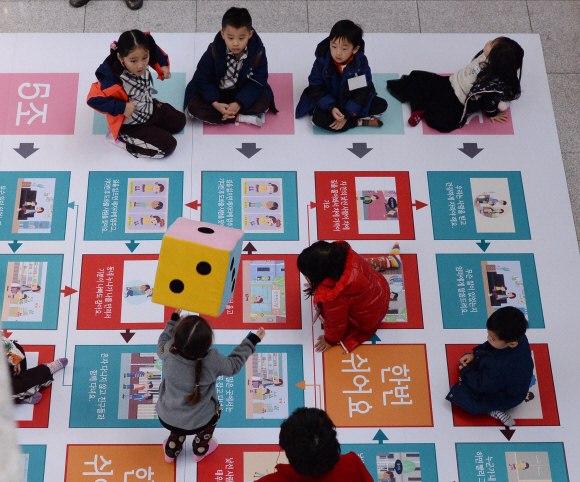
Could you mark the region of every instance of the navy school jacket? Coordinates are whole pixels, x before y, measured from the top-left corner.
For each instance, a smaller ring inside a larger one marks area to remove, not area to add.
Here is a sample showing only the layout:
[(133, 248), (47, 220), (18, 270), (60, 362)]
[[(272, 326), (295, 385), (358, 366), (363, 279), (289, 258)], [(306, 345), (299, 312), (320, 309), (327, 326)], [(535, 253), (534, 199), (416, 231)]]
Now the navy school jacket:
[[(310, 75), (308, 79), (309, 85), (304, 91), (297, 106), (295, 115), (296, 119), (312, 113), (316, 107), (330, 112), (333, 108), (337, 107), (348, 117), (367, 117), (372, 99), (377, 95), (372, 79), (371, 70), (364, 52), (364, 41), (362, 41), (360, 48), (354, 56), (353, 60), (347, 64), (341, 76), (338, 68), (334, 62), (330, 53), (330, 36), (318, 44), (315, 53), (316, 58)], [(357, 89), (351, 92), (348, 87), (348, 79), (362, 75), (366, 76), (367, 87)]]
[(524, 400), (528, 392), (533, 374), (533, 363), (530, 346), (525, 334), (515, 348), (494, 349), (488, 342), (473, 348), (474, 360), (460, 371), (461, 381), (452, 386), (446, 399), (473, 414), (480, 414), (495, 410), (507, 410), (516, 406)]
[[(236, 86), (239, 90), (236, 96), (236, 101), (244, 108), (249, 108), (258, 98), (262, 93), (266, 93), (270, 99), (270, 111), (278, 112), (275, 106), (273, 92), (268, 82), (268, 65), (265, 48), (258, 34), (254, 32), (248, 43), (248, 56), (242, 66)], [(219, 31), (199, 62), (193, 77), (187, 86), (184, 101), (185, 109), (193, 96), (199, 94), (207, 104), (220, 101), (219, 92), (219, 82), (226, 72), (227, 66), (226, 45)]]

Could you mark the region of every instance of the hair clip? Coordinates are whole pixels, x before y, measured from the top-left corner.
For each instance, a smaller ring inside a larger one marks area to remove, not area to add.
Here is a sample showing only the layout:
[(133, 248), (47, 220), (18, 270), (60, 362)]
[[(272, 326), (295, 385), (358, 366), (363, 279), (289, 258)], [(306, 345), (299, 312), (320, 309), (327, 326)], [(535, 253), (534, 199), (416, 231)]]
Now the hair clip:
[(110, 48), (113, 50), (117, 50), (117, 41), (113, 41), (110, 45)]

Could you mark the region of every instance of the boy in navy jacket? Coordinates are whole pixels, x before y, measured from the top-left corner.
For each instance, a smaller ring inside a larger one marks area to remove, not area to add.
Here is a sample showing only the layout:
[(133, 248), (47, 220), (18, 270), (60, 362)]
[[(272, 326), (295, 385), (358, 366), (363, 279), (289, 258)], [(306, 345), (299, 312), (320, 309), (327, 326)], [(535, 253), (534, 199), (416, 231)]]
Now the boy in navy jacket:
[(499, 420), (506, 426), (512, 426), (516, 424), (511, 416), (504, 412), (520, 404), (526, 398), (532, 378), (534, 365), (529, 344), (525, 334), (528, 323), (522, 311), (514, 307), (508, 306), (495, 311), (487, 320), (488, 341), (474, 348), (472, 353), (464, 354), (460, 360), (460, 381), (452, 387), (446, 399), (473, 414), (485, 413)]
[(309, 87), (304, 90), (296, 109), (296, 119), (311, 114), (313, 124), (329, 131), (342, 132), (357, 126), (368, 126), (379, 127), (384, 124), (378, 119), (387, 109), (388, 105), (384, 99), (377, 96), (372, 80), (371, 70), (364, 52), (363, 30), (350, 20), (341, 20), (332, 27), (329, 37), (318, 44), (315, 54), (316, 58), (309, 79)]
[(222, 20), (222, 28), (199, 61), (196, 72), (186, 88), (184, 106), (190, 116), (212, 124), (222, 124), (243, 122), (261, 127), (265, 120), (265, 113), (270, 109), (276, 113), (273, 91), (268, 84), (268, 68), (265, 48), (260, 38), (252, 28), (252, 19), (247, 9), (233, 7), (226, 11)]

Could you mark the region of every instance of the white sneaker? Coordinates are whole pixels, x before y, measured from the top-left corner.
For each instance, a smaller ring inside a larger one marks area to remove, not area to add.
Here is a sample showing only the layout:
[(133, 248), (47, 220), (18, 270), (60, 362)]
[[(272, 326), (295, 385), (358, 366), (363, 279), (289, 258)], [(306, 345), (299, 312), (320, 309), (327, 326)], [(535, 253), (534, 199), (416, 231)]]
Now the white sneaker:
[(265, 114), (261, 114), (260, 116), (254, 115), (247, 115), (239, 114), (238, 119), (239, 122), (242, 122), (248, 124), (256, 125), (256, 126), (260, 127), (264, 124), (265, 120)]
[(120, 140), (114, 138), (113, 134), (109, 131), (106, 135), (106, 140), (112, 144), (125, 150), (126, 150), (126, 144)]

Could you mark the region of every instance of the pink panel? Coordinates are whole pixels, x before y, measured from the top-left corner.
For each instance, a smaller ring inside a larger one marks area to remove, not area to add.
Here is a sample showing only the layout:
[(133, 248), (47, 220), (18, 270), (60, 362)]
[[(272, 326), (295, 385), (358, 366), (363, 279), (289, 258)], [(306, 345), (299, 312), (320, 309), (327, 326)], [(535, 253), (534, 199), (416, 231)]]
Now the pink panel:
[(273, 90), (276, 106), (279, 110), (278, 114), (266, 113), (266, 121), (262, 127), (258, 127), (241, 123), (237, 127), (235, 124), (219, 125), (215, 125), (203, 124), (203, 134), (208, 135), (294, 135), (294, 110), (292, 73), (270, 73), (268, 81)]
[[(209, 223), (192, 220), (180, 217), (170, 227), (166, 233), (165, 236), (197, 243), (228, 251), (231, 251), (236, 245), (239, 239), (243, 237), (243, 232), (240, 230)], [(198, 228), (206, 229), (206, 232), (199, 232)]]
[(14, 73), (12, 74), (0, 74), (0, 104), (2, 108), (0, 115), (0, 134), (11, 135), (74, 135), (79, 73)]
[(514, 135), (514, 129), (510, 109), (504, 112), (508, 115), (508, 120), (505, 124), (501, 124), (498, 122), (492, 123), (490, 119), (482, 113), (477, 113), (471, 116), (469, 123), (460, 129), (457, 129), (447, 134), (443, 134), (428, 126), (426, 122), (422, 121), (423, 131), (423, 135)]

